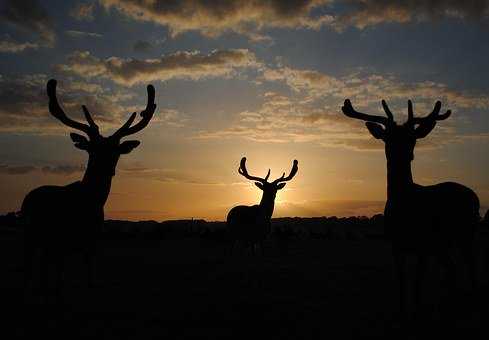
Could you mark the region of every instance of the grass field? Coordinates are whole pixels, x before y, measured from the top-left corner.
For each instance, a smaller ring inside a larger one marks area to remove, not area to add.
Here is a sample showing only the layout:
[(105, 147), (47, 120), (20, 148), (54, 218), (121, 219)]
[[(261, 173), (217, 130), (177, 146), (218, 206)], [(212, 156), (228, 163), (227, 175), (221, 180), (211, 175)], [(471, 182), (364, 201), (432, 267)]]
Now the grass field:
[(479, 238), (477, 246), (479, 257), (479, 287), (475, 290), (467, 290), (463, 274), (459, 277), (457, 294), (448, 295), (440, 287), (439, 269), (432, 262), (429, 272), (429, 281), (424, 292), (424, 315), (416, 325), (401, 323), (398, 317), (397, 281), (393, 274), (389, 243), (382, 240), (290, 240), (278, 247), (272, 242), (267, 242), (264, 254), (258, 256), (228, 255), (224, 242), (194, 237), (176, 240), (112, 239), (100, 241), (95, 286), (87, 290), (80, 282), (78, 258), (72, 258), (67, 272), (63, 304), (57, 305), (32, 303), (24, 304), (22, 291), (22, 240), (14, 235), (4, 235), (0, 242), (1, 284), (4, 331), (13, 335), (3, 339), (32, 337), (46, 332), (50, 334), (60, 333), (66, 339), (82, 337), (112, 339), (193, 338), (261, 338), (272, 339), (295, 338), (299, 339), (378, 338), (439, 338), (452, 335), (469, 339), (489, 328), (489, 297), (486, 274), (482, 260), (486, 241)]

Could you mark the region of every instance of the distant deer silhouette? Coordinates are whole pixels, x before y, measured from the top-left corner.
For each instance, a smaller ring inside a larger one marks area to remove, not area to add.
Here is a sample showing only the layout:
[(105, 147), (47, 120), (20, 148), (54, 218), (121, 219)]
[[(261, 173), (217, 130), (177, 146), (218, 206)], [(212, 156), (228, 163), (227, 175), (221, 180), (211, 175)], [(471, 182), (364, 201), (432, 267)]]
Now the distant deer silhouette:
[(76, 148), (89, 152), (88, 163), (82, 180), (65, 186), (42, 186), (33, 190), (25, 196), (21, 210), (21, 216), (26, 220), (25, 237), (26, 283), (30, 285), (33, 273), (34, 257), (40, 251), (40, 284), (46, 284), (48, 279), (45, 275), (54, 268), (56, 275), (54, 287), (59, 292), (63, 274), (65, 257), (74, 251), (85, 253), (87, 269), (91, 273), (95, 252), (96, 234), (104, 220), (104, 206), (107, 200), (118, 160), (121, 154), (128, 154), (141, 143), (135, 140), (121, 142), (122, 138), (133, 134), (145, 128), (152, 118), (156, 107), (154, 86), (147, 86), (148, 97), (146, 109), (141, 112), (141, 120), (133, 125), (137, 113), (133, 113), (124, 125), (109, 137), (102, 136), (99, 132), (99, 128), (92, 118), (86, 107), (82, 106), (87, 124), (73, 120), (67, 116), (59, 104), (56, 95), (57, 80), (52, 79), (47, 82), (47, 92), (49, 99), (49, 110), (52, 115), (67, 126), (83, 132), (88, 137), (75, 133), (69, 134)]
[(453, 283), (455, 269), (453, 261), (454, 250), (458, 250), (466, 263), (472, 282), (475, 282), (474, 264), (472, 246), (475, 229), (479, 219), (479, 199), (472, 190), (458, 183), (448, 182), (427, 186), (422, 186), (412, 182), (411, 163), (414, 158), (414, 150), (417, 140), (426, 137), (433, 129), (438, 121), (447, 119), (452, 114), (450, 110), (440, 115), (441, 102), (437, 101), (433, 111), (424, 118), (414, 117), (412, 102), (408, 101), (408, 121), (399, 126), (394, 120), (393, 115), (383, 99), (382, 105), (387, 117), (366, 114), (358, 112), (352, 107), (351, 103), (347, 98), (341, 110), (348, 117), (366, 121), (366, 126), (371, 134), (385, 143), (385, 152), (387, 160), (387, 200), (384, 213), (385, 217), (386, 232), (392, 240), (393, 254), (400, 284), (400, 306), (403, 313), (407, 312), (406, 278), (405, 276), (407, 257), (410, 253), (417, 256), (417, 262), (415, 296), (415, 306), (419, 305), (420, 293), (428, 256), (435, 256), (448, 268)]
[(263, 191), (262, 198), (259, 205), (247, 206), (237, 206), (232, 208), (227, 215), (227, 228), (230, 236), (233, 243), (232, 247), (241, 242), (246, 246), (251, 247), (251, 250), (254, 254), (259, 246), (261, 250), (263, 246), (262, 242), (271, 233), (271, 218), (273, 214), (274, 207), (274, 203), (277, 191), (285, 187), (287, 181), (290, 181), (296, 174), (298, 170), (298, 161), (294, 160), (290, 174), (285, 178), (285, 171), (282, 176), (272, 182), (267, 182), (270, 175), (270, 169), (265, 178), (258, 177), (249, 175), (246, 166), (246, 157), (242, 157), (239, 168), (238, 173), (248, 179), (254, 181), (256, 186)]

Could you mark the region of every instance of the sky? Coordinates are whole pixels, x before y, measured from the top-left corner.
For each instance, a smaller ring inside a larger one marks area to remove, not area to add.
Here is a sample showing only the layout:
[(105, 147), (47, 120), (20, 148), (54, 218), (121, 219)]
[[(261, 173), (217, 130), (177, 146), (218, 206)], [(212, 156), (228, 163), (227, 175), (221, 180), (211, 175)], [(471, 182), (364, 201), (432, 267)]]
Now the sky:
[(142, 145), (120, 159), (105, 210), (107, 218), (138, 220), (161, 220), (187, 218), (223, 220), (232, 206), (258, 204), (262, 192), (237, 172), (240, 158), (246, 156), (249, 173), (263, 177), (271, 168), (271, 179), (290, 169), (295, 158), (299, 161), (299, 173), (277, 195), (274, 216), (331, 216), (371, 215), (383, 212), (386, 196), (386, 165), (383, 143), (370, 135), (362, 122), (344, 117), (340, 108), (347, 97), (357, 109), (373, 114), (382, 114), (380, 101), (385, 98), (399, 123), (407, 118), (407, 101), (412, 98), (416, 116), (429, 114), (437, 100), (453, 112), (449, 119), (439, 122), (432, 133), (418, 143), (412, 165), (414, 180), (422, 186), (451, 180), (467, 185), (479, 195), (483, 215), (489, 204), (489, 0), (413, 0), (397, 1), (375, 0), (265, 0), (193, 1), (121, 0), (76, 1), (0, 0), (0, 214), (19, 210), (26, 193), (41, 185), (64, 185), (82, 179), (88, 154), (75, 148), (68, 135), (72, 131), (49, 114), (45, 86), (50, 77), (58, 80), (58, 98), (70, 118), (83, 121), (81, 105), (86, 105), (106, 136), (122, 125), (132, 112), (145, 109), (147, 83), (155, 85), (157, 112), (147, 128), (135, 135)]

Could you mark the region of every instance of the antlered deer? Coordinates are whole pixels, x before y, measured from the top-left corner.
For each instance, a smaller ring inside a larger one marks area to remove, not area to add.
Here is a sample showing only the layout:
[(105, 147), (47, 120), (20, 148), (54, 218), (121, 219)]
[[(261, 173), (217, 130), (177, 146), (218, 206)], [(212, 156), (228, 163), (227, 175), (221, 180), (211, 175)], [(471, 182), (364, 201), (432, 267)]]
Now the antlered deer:
[(408, 121), (401, 125), (396, 123), (385, 101), (381, 102), (387, 117), (364, 114), (356, 111), (347, 98), (342, 109), (343, 113), (349, 117), (366, 121), (366, 126), (371, 134), (385, 143), (385, 152), (387, 160), (387, 200), (384, 213), (385, 217), (386, 232), (392, 240), (393, 254), (400, 284), (400, 303), (401, 311), (406, 312), (407, 297), (405, 272), (408, 253), (417, 256), (417, 269), (415, 293), (415, 304), (419, 303), (420, 290), (428, 256), (434, 256), (447, 265), (451, 275), (455, 274), (452, 261), (455, 250), (459, 251), (467, 265), (473, 283), (475, 279), (472, 246), (475, 228), (479, 218), (479, 201), (477, 195), (470, 189), (458, 183), (448, 182), (427, 186), (423, 186), (412, 182), (411, 163), (414, 158), (414, 149), (417, 140), (426, 137), (433, 129), (438, 121), (447, 119), (452, 114), (450, 110), (440, 115), (441, 102), (437, 101), (433, 111), (424, 118), (414, 117), (412, 102), (408, 101)]
[(290, 174), (285, 178), (285, 171), (282, 176), (272, 182), (267, 182), (270, 175), (270, 169), (265, 178), (258, 177), (249, 175), (246, 166), (246, 157), (242, 157), (238, 173), (248, 179), (254, 181), (256, 186), (263, 191), (262, 198), (259, 205), (247, 206), (237, 206), (231, 209), (227, 216), (227, 224), (228, 232), (234, 244), (241, 242), (246, 246), (250, 246), (254, 253), (258, 247), (262, 248), (262, 242), (271, 233), (271, 219), (274, 208), (274, 202), (277, 191), (285, 187), (287, 181), (290, 181), (296, 174), (298, 170), (298, 161), (294, 160)]
[(141, 112), (141, 120), (133, 125), (136, 115), (135, 111), (130, 117), (125, 124), (109, 137), (102, 136), (99, 132), (99, 128), (92, 118), (86, 107), (82, 106), (87, 124), (73, 120), (67, 116), (57, 101), (56, 91), (57, 81), (52, 79), (47, 82), (47, 92), (49, 99), (49, 110), (52, 115), (67, 126), (83, 132), (88, 137), (75, 133), (69, 134), (77, 148), (88, 152), (88, 163), (82, 180), (65, 186), (42, 186), (33, 190), (27, 194), (22, 204), (21, 213), (26, 222), (25, 229), (26, 284), (30, 284), (33, 272), (33, 262), (36, 252), (40, 252), (40, 282), (45, 285), (47, 279), (42, 277), (49, 269), (53, 269), (56, 274), (55, 287), (59, 290), (64, 269), (64, 261), (66, 256), (75, 251), (84, 253), (87, 261), (87, 270), (91, 270), (95, 250), (96, 234), (104, 220), (104, 206), (107, 200), (118, 160), (121, 154), (128, 154), (141, 143), (135, 140), (121, 142), (122, 138), (133, 134), (145, 128), (152, 118), (156, 107), (154, 102), (155, 92), (153, 85), (148, 85), (147, 90), (148, 96), (146, 109)]

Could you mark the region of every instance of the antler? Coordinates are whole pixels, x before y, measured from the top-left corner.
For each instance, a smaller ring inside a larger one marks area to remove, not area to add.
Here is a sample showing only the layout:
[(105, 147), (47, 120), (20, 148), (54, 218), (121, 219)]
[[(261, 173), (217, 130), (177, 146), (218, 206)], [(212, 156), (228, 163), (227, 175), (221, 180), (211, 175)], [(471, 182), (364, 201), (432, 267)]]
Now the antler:
[(64, 124), (70, 127), (81, 131), (85, 133), (91, 137), (98, 135), (98, 127), (95, 123), (86, 107), (82, 106), (83, 111), (86, 119), (89, 125), (84, 124), (71, 119), (65, 113), (59, 104), (57, 98), (56, 93), (57, 81), (54, 79), (50, 79), (47, 84), (47, 94), (49, 98), (49, 110), (52, 115), (59, 120)]
[(447, 110), (444, 114), (440, 114), (441, 104), (440, 100), (436, 102), (433, 111), (428, 115), (424, 117), (414, 117), (412, 105), (412, 103), (410, 99), (408, 102), (408, 123), (414, 124), (418, 124), (431, 123), (436, 121), (443, 120), (447, 119), (451, 114), (451, 110)]
[(298, 161), (294, 159), (292, 168), (288, 176), (286, 178), (285, 175), (285, 171), (282, 176), (274, 181), (273, 182), (274, 184), (278, 184), (279, 182), (283, 182), (290, 181), (296, 174), (298, 170)]
[(152, 85), (148, 85), (147, 88), (148, 97), (147, 102), (147, 106), (139, 115), (143, 118), (133, 126), (131, 126), (134, 121), (136, 117), (136, 112), (132, 113), (132, 114), (124, 125), (115, 132), (111, 137), (120, 139), (124, 137), (138, 132), (146, 127), (153, 116), (156, 106), (154, 102), (155, 98), (155, 90)]
[(270, 168), (265, 178), (258, 177), (249, 175), (247, 170), (246, 167), (246, 157), (243, 157), (240, 162), (240, 165), (238, 169), (238, 173), (246, 178), (250, 180), (266, 183), (270, 175)]
[(379, 123), (385, 125), (393, 122), (393, 115), (386, 103), (385, 100), (382, 100), (382, 105), (387, 117), (379, 116), (375, 115), (371, 115), (359, 112), (354, 109), (349, 99), (346, 99), (342, 108), (343, 113), (348, 117), (362, 120), (366, 121)]

